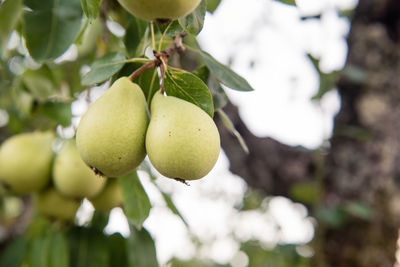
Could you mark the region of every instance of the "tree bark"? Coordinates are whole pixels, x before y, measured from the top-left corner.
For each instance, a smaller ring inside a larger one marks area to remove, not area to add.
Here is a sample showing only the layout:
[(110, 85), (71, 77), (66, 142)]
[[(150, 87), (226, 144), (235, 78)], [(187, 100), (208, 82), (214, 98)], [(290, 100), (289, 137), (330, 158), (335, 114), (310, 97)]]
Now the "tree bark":
[[(336, 209), (343, 213), (345, 218), (337, 225), (329, 225), (319, 216), (320, 208), (311, 207), (310, 212), (319, 220), (315, 238), (318, 249), (314, 262), (314, 266), (342, 266), (379, 267), (394, 266), (396, 246), (400, 224), (400, 58), (400, 0), (361, 0), (353, 15), (351, 30), (348, 37), (348, 59), (337, 85), (341, 98), (341, 109), (335, 120), (334, 132), (330, 141), (331, 149), (324, 157), (320, 205), (326, 210)], [(315, 160), (317, 153), (287, 146), (269, 138), (258, 138), (248, 130), (232, 104), (228, 104), (224, 109), (248, 145), (250, 152), (247, 156), (241, 149), (236, 139), (223, 126), (221, 121), (216, 119), (221, 133), (222, 146), (230, 161), (230, 170), (244, 178), (249, 185), (270, 195), (280, 195), (289, 196), (294, 184), (316, 181), (320, 163)], [(360, 216), (346, 208), (349, 203), (363, 203), (370, 208), (371, 216)], [(355, 71), (361, 75), (355, 76)]]

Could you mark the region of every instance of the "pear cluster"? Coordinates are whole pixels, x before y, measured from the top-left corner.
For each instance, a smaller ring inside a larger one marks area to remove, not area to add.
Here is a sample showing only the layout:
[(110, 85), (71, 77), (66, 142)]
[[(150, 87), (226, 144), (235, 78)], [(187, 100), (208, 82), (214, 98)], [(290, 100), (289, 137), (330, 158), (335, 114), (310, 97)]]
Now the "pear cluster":
[(99, 210), (109, 210), (122, 204), (122, 194), (118, 183), (107, 183), (106, 179), (95, 174), (84, 162), (81, 158), (76, 147), (75, 140), (68, 140), (64, 141), (60, 150), (56, 154), (53, 149), (54, 134), (49, 132), (35, 132), (14, 135), (5, 141), (0, 148), (0, 184), (6, 189), (12, 193), (20, 195), (24, 195), (33, 194), (34, 204), (36, 212), (52, 219), (64, 221), (73, 221), (83, 198), (96, 198), (99, 203), (108, 203), (100, 206)]
[(82, 118), (78, 127), (76, 137), (78, 150), (83, 160), (93, 169), (97, 172), (109, 177), (117, 177), (128, 173), (138, 167), (147, 154), (152, 165), (163, 175), (169, 178), (185, 180), (194, 180), (202, 178), (212, 169), (216, 162), (220, 151), (220, 138), (216, 125), (208, 114), (194, 104), (172, 96), (166, 96), (157, 91), (151, 103), (150, 122), (147, 113), (147, 106), (143, 91), (127, 77), (123, 77), (114, 82), (110, 89), (91, 105)]

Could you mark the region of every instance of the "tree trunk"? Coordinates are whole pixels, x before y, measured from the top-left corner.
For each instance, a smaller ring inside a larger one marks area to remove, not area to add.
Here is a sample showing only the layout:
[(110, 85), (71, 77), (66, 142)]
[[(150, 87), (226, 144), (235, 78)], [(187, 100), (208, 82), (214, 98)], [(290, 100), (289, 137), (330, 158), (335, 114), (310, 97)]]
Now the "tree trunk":
[[(250, 153), (247, 155), (242, 152), (236, 140), (222, 125), (221, 121), (217, 120), (222, 137), (222, 145), (231, 163), (230, 170), (243, 177), (249, 185), (268, 194), (289, 196), (293, 186), (299, 183), (319, 181), (317, 176), (322, 176), (320, 204), (324, 209), (309, 205), (311, 213), (319, 220), (315, 239), (316, 249), (315, 266), (330, 266), (379, 267), (394, 266), (396, 246), (400, 224), (400, 62), (400, 0), (361, 0), (355, 11), (348, 40), (349, 51), (346, 66), (337, 84), (341, 99), (342, 107), (335, 120), (334, 132), (329, 153), (323, 157), (323, 174), (320, 173), (320, 163), (316, 161), (316, 153), (289, 147), (269, 138), (256, 138), (246, 127), (231, 104), (227, 105), (225, 110), (249, 146)], [(321, 210), (334, 210), (344, 216), (338, 224), (328, 224), (320, 214)], [(371, 215), (361, 206), (354, 203), (362, 203), (369, 207)]]

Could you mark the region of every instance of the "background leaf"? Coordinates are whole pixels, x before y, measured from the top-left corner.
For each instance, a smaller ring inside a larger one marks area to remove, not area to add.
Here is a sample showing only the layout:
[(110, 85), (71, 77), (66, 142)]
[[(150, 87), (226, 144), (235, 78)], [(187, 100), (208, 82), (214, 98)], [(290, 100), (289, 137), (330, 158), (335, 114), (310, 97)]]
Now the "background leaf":
[(119, 71), (124, 66), (126, 57), (121, 53), (112, 53), (104, 56), (94, 61), (91, 66), (91, 70), (86, 74), (82, 78), (82, 85), (90, 85), (102, 82), (106, 80)]
[(207, 0), (207, 11), (211, 13), (212, 13), (216, 10), (219, 5), (221, 1), (222, 0)]
[(289, 5), (296, 6), (296, 1), (294, 0), (276, 0), (276, 1)]
[(20, 267), (24, 259), (26, 250), (27, 248), (27, 242), (26, 237), (22, 236), (16, 238), (11, 242), (8, 245), (1, 253), (0, 256), (0, 266), (9, 267)]
[(134, 267), (140, 266), (141, 267), (155, 267), (159, 266), (156, 255), (156, 251), (153, 239), (146, 229), (142, 228), (140, 231), (131, 225), (130, 224), (130, 229), (131, 233), (127, 241), (127, 250), (129, 266)]
[(139, 45), (143, 43), (142, 42), (148, 25), (149, 24), (145, 21), (137, 18), (133, 16), (129, 16), (129, 21), (128, 25), (124, 39), (125, 46), (129, 56), (133, 57), (142, 56), (144, 49)]
[(198, 106), (202, 109), (212, 117), (214, 113), (214, 109), (211, 95), (209, 90), (205, 83), (199, 78), (195, 75), (191, 73), (182, 71), (183, 72), (167, 70), (164, 82), (165, 89), (168, 95), (177, 97), (185, 100), (194, 104)]
[(52, 230), (51, 236), (50, 257), (50, 261), (49, 266), (51, 267), (55, 266), (60, 267), (69, 267), (69, 252), (68, 243), (64, 232), (60, 231), (58, 229), (53, 231)]
[(81, 4), (83, 11), (88, 19), (91, 20), (95, 19), (98, 15), (100, 8), (100, 6), (101, 0), (81, 0)]
[(7, 44), (9, 35), (10, 35), (17, 23), (22, 13), (22, 0), (8, 0), (6, 1), (0, 2), (0, 57), (1, 57), (4, 49)]
[(39, 112), (44, 114), (49, 118), (53, 120), (57, 123), (65, 127), (70, 125), (71, 124), (72, 114), (71, 105), (70, 103), (56, 102), (47, 102), (39, 106)]
[(27, 47), (31, 56), (37, 61), (42, 62), (50, 59), (54, 59), (62, 55), (69, 47), (73, 43), (80, 31), (82, 19), (82, 10), (80, 4), (80, 0), (25, 0), (24, 3), (31, 11), (24, 13), (23, 20), (23, 31)]
[(121, 186), (123, 195), (124, 203), (124, 211), (128, 219), (139, 229), (141, 229), (144, 222), (148, 216), (151, 208), (151, 204), (149, 199), (137, 175), (136, 171), (122, 177), (118, 178)]
[(222, 64), (215, 59), (209, 54), (207, 52), (201, 51), (200, 54), (204, 62), (214, 76), (222, 83), (228, 87), (235, 90), (242, 91), (252, 91), (254, 90), (250, 85), (244, 78), (237, 74), (228, 67)]
[(26, 89), (28, 89), (33, 96), (37, 99), (41, 101), (46, 101), (51, 95), (55, 94), (57, 90), (53, 75), (51, 70), (48, 66), (44, 65), (40, 69), (36, 70), (31, 70), (29, 69), (24, 72), (22, 76), (22, 80)]
[(185, 31), (191, 34), (196, 35), (202, 30), (204, 24), (205, 14), (207, 10), (207, 0), (202, 0), (198, 7), (190, 14), (183, 18), (179, 19), (179, 22)]
[(70, 252), (70, 256), (71, 262), (70, 266), (79, 267), (108, 267), (109, 260), (110, 258), (108, 246), (107, 239), (104, 235), (103, 231), (92, 228), (76, 227), (71, 229), (68, 233)]
[(115, 266), (122, 267), (128, 266), (127, 251), (127, 243), (125, 238), (119, 233), (115, 233), (108, 237), (108, 244), (110, 256), (109, 263), (109, 267)]
[(210, 72), (208, 68), (204, 65), (194, 71), (193, 73), (201, 79), (208, 87), (212, 95), (214, 107), (214, 110), (222, 109), (228, 102), (228, 98), (224, 90), (221, 86), (219, 82)]

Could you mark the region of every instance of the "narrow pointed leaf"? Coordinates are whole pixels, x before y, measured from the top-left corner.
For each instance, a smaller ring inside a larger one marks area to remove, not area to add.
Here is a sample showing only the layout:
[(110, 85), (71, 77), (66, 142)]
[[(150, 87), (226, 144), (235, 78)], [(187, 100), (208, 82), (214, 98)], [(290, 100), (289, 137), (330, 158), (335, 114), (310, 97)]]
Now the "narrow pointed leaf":
[(158, 267), (159, 265), (157, 261), (155, 245), (153, 240), (151, 236), (147, 231), (147, 230), (143, 228), (139, 231), (134, 226), (130, 226), (131, 233), (127, 241), (127, 250), (129, 267), (138, 267), (136, 266), (145, 267)]
[(124, 210), (125, 214), (129, 220), (131, 222), (139, 229), (141, 229), (144, 222), (148, 216), (151, 208), (151, 204), (149, 199), (140, 181), (136, 172), (133, 172), (129, 174), (122, 177), (118, 178), (121, 186), (123, 195), (124, 203)]
[(26, 237), (22, 236), (14, 239), (0, 254), (0, 266), (15, 267), (20, 267), (24, 259), (27, 247), (27, 242)]
[(242, 77), (236, 73), (228, 67), (222, 64), (215, 59), (209, 54), (207, 52), (201, 51), (200, 54), (204, 62), (214, 76), (222, 83), (226, 86), (232, 89), (240, 91), (252, 91), (254, 90), (248, 82)]

